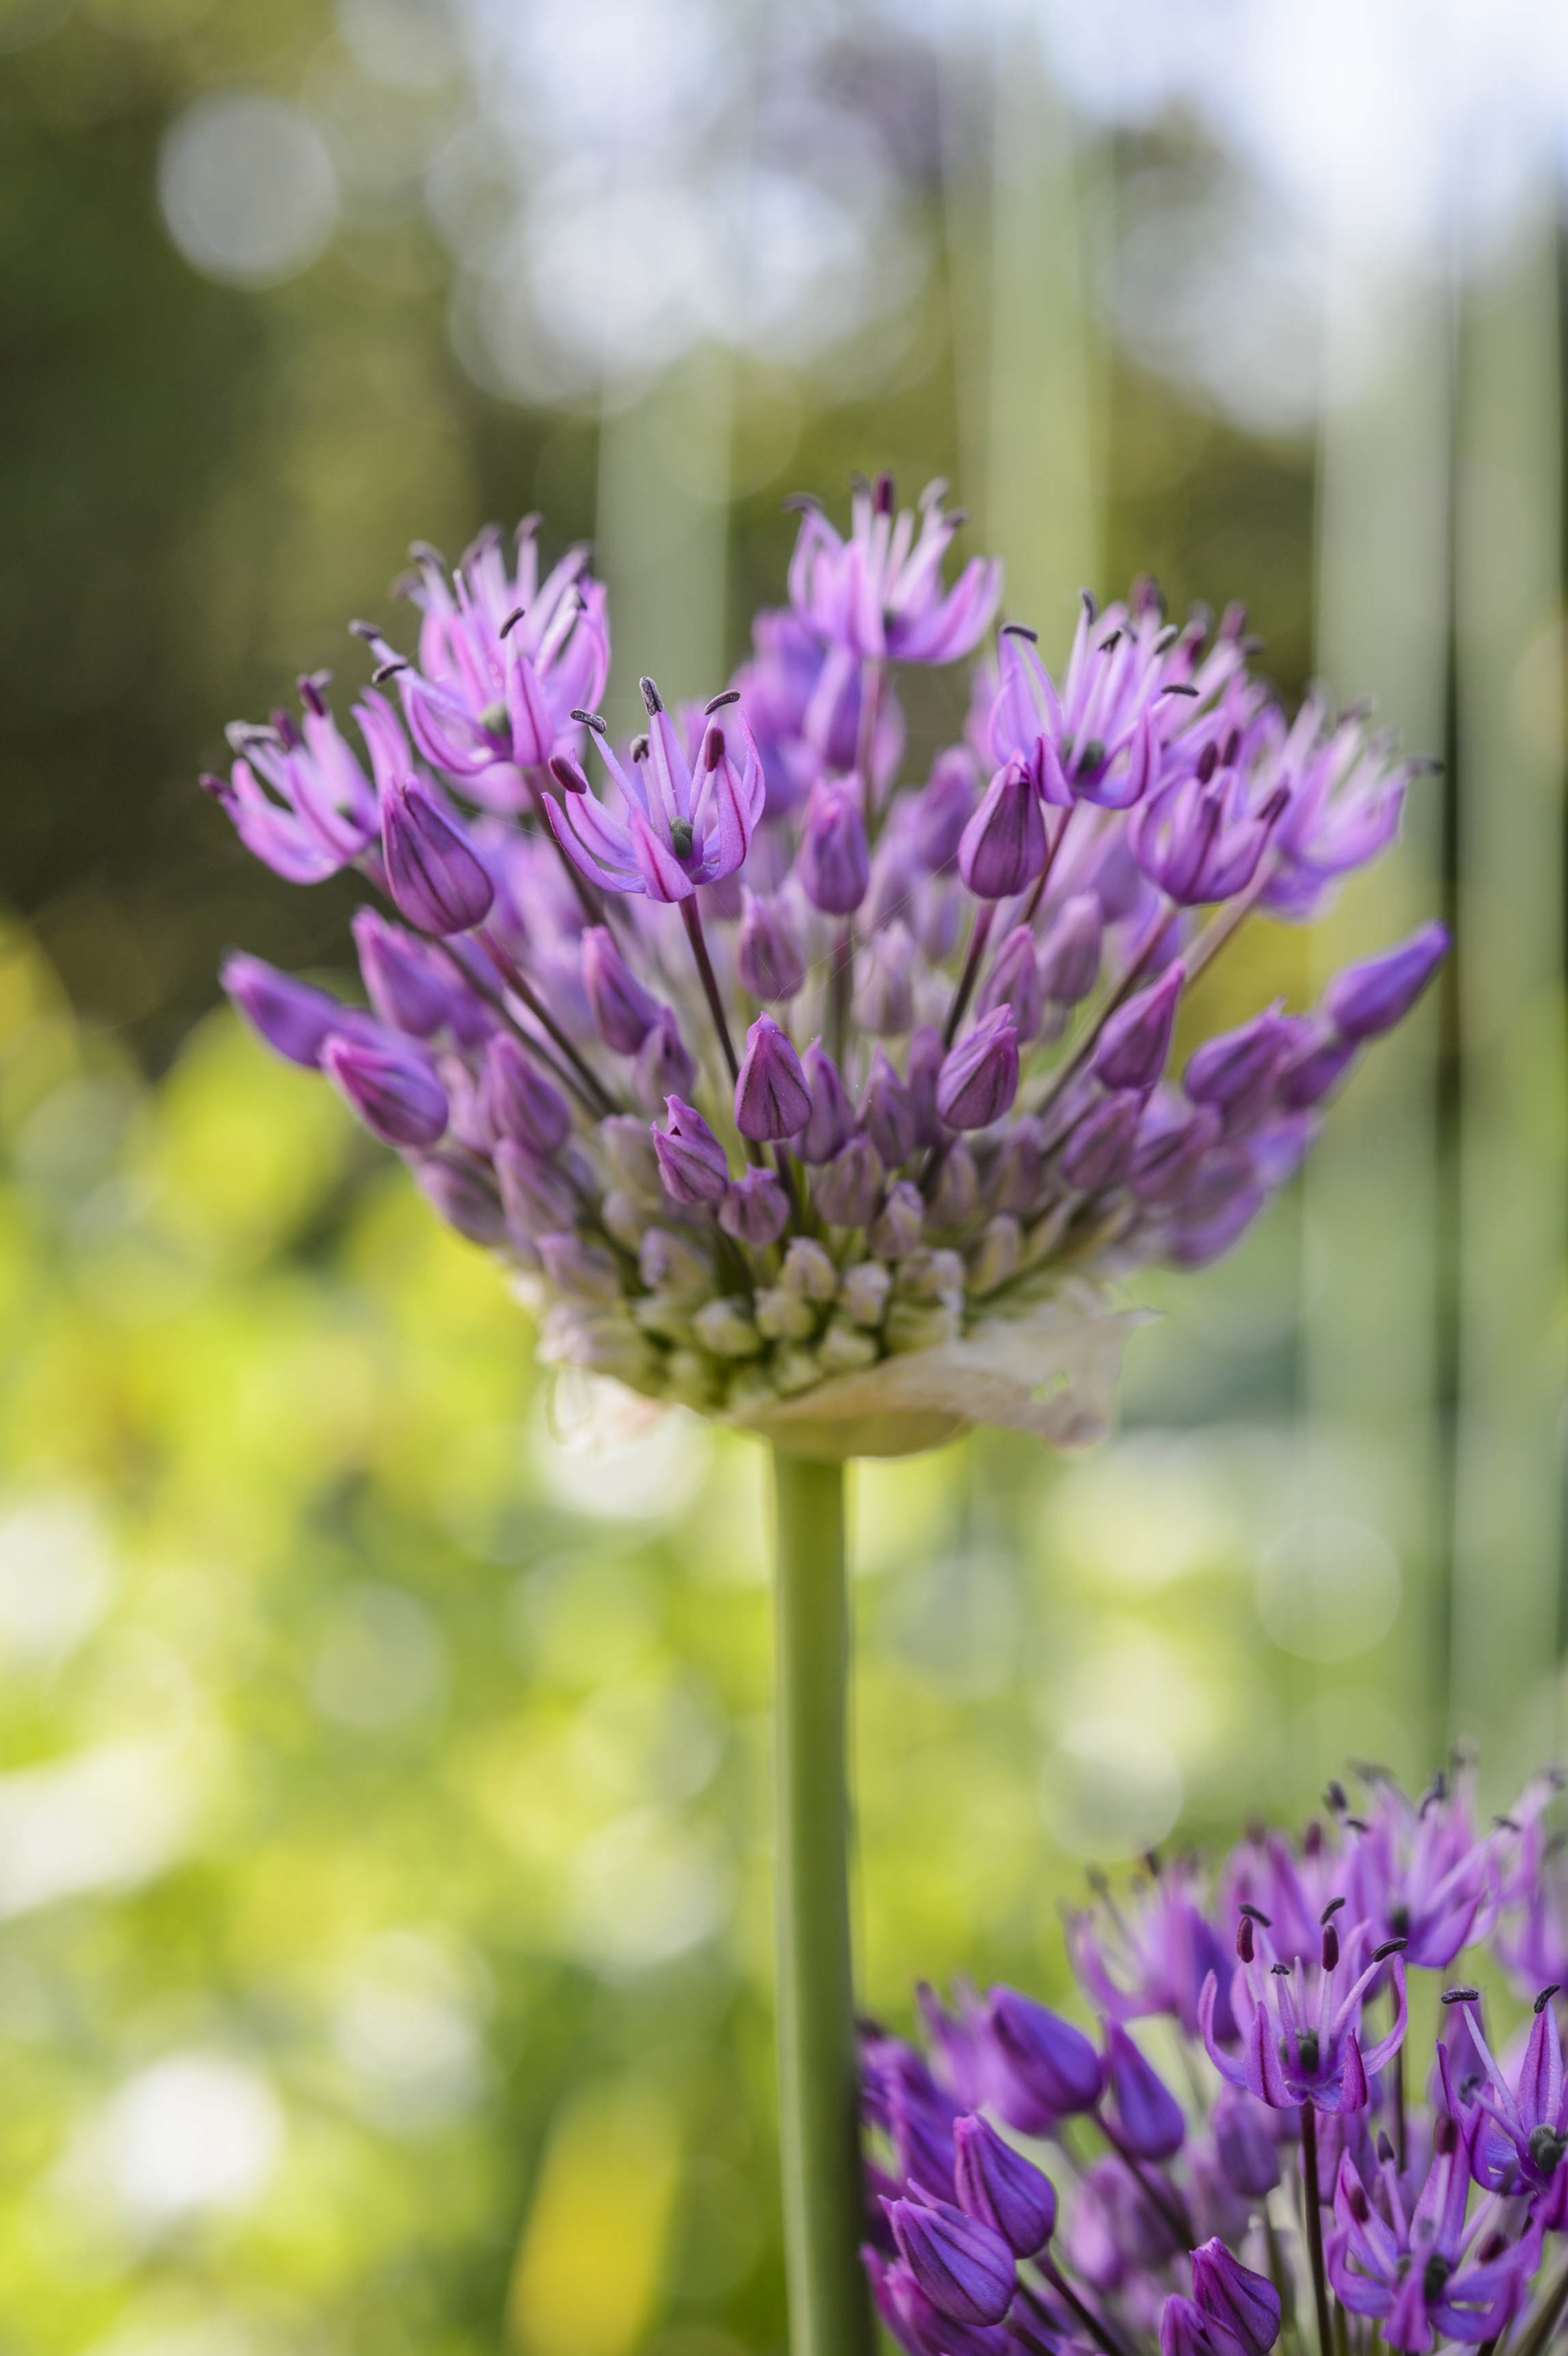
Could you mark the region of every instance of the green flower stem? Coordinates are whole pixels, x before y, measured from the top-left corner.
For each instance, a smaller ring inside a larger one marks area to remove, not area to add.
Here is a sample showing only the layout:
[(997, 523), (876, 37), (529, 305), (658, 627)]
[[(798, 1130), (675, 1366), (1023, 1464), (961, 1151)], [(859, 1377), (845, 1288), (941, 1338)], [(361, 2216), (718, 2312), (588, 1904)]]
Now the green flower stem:
[(776, 1801), (778, 1997), (782, 2170), (791, 2356), (870, 2356), (874, 2342), (868, 2292), (858, 2252), (864, 2233), (848, 1880), (847, 1712), (849, 1633), (843, 1466), (795, 1458), (776, 1450)]

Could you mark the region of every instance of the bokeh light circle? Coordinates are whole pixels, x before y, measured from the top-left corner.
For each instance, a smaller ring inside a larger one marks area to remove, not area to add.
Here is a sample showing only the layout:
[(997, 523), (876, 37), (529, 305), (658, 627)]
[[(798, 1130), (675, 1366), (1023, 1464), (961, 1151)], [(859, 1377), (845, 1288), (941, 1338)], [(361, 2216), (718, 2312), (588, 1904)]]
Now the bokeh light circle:
[(193, 269), (222, 283), (251, 288), (276, 284), (300, 273), (317, 258), (330, 238), (338, 217), (338, 195), (331, 158), (321, 134), (303, 113), (277, 99), (260, 93), (223, 93), (202, 98), (182, 113), (165, 135), (159, 160), (158, 192), (164, 220), (172, 242)]

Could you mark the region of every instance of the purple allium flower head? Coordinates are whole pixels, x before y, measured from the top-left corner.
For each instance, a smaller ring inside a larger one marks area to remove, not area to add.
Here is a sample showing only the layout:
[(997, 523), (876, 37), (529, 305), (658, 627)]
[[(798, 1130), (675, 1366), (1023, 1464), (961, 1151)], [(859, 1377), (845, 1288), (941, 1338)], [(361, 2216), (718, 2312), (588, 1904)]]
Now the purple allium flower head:
[(623, 817), (588, 793), (567, 793), (560, 803), (546, 798), (543, 810), (555, 837), (584, 874), (605, 889), (667, 904), (687, 899), (700, 887), (733, 876), (745, 861), (766, 799), (763, 771), (748, 723), (739, 706), (719, 699), (692, 758), (651, 679), (641, 685), (650, 724), (626, 768), (609, 746), (601, 723), (593, 726), (597, 749), (619, 792)]
[(899, 2199), (883, 2203), (899, 2253), (919, 2287), (941, 2315), (961, 2324), (983, 2326), (1001, 2322), (1010, 2308), (1017, 2281), (1013, 2250), (996, 2229), (944, 2201)]
[[(228, 815), (245, 847), (286, 881), (307, 884), (323, 880), (355, 862), (375, 838), (379, 823), (376, 794), (356, 757), (340, 735), (324, 701), (325, 678), (300, 680), (305, 708), (303, 729), (287, 712), (278, 711), (268, 727), (236, 723), (228, 733), (237, 758), (227, 779), (207, 773), (200, 781)], [(369, 695), (355, 712), (369, 742), (385, 744), (400, 773), (407, 773), (407, 755), (394, 720), (379, 697)]]
[(365, 1033), (347, 1034), (338, 1031), (328, 1036), (320, 1051), (319, 1065), (365, 1126), (387, 1144), (422, 1150), (435, 1145), (446, 1132), (449, 1116), (448, 1100), (426, 1055), (389, 1031), (378, 1040)]
[(1000, 1986), (990, 1991), (975, 2031), (984, 2051), (989, 2100), (1005, 2121), (1026, 2134), (1048, 2132), (1058, 2120), (1093, 2108), (1103, 2084), (1101, 2061), (1089, 2039), (1070, 2023), (1017, 1991)]
[(582, 968), (585, 986), (597, 1032), (610, 1050), (625, 1056), (638, 1053), (660, 1012), (659, 1004), (632, 972), (622, 951), (607, 926), (588, 926), (582, 935)]
[(1053, 916), (1039, 952), (1039, 980), (1044, 998), (1058, 1004), (1072, 1006), (1090, 995), (1099, 979), (1102, 952), (1102, 917), (1101, 902), (1094, 893), (1080, 893), (1065, 899)]
[(1472, 2343), (1498, 2340), (1522, 2306), (1530, 2276), (1540, 2263), (1541, 2225), (1532, 2222), (1512, 2244), (1502, 2231), (1470, 2247), (1465, 2223), (1469, 2173), (1454, 2120), (1438, 2117), (1432, 2164), (1419, 2197), (1408, 2217), (1402, 2201), (1393, 2201), (1390, 2218), (1375, 2208), (1348, 2154), (1340, 2162), (1333, 2200), (1334, 2230), (1326, 2239), (1327, 2274), (1337, 2299), (1352, 2314), (1375, 2319), (1386, 2344), (1412, 2356), (1425, 2356), (1438, 2336)]
[(1278, 2339), (1282, 2319), (1282, 2303), (1278, 2290), (1269, 2280), (1243, 2265), (1216, 2236), (1193, 2252), (1190, 2258), (1194, 2299), (1209, 2320), (1223, 2327), (1240, 2345), (1247, 2356), (1267, 2356)]
[(1437, 922), (1423, 926), (1395, 948), (1344, 970), (1328, 984), (1324, 1000), (1325, 1012), (1342, 1037), (1358, 1042), (1381, 1034), (1401, 1022), (1420, 998), (1451, 946), (1446, 927)]
[(1186, 2134), (1186, 2122), (1181, 2107), (1120, 2023), (1108, 2023), (1104, 2075), (1114, 2106), (1122, 2142), (1135, 2158), (1147, 2160), (1167, 2159), (1180, 2147)]
[(587, 550), (571, 549), (542, 583), (538, 575), (537, 518), (528, 518), (518, 530), (516, 569), (509, 571), (500, 531), (490, 526), (471, 546), (450, 579), (435, 551), (415, 548), (416, 570), (401, 586), (422, 613), (418, 669), (404, 663), (375, 631), (361, 629), (386, 673), (393, 675), (412, 736), (428, 762), (461, 784), (468, 798), (495, 809), (515, 810), (527, 799), (520, 770), (540, 769), (557, 750), (571, 750), (581, 733), (570, 716), (575, 707), (597, 705), (608, 673), (609, 646), (605, 592), (586, 576)]
[(776, 1141), (791, 1138), (805, 1128), (812, 1113), (812, 1095), (799, 1056), (787, 1033), (766, 1013), (759, 1015), (747, 1033), (746, 1049), (735, 1087), (735, 1120), (742, 1135), (754, 1141)]
[[(1341, 1943), (1331, 1921), (1323, 1932), (1320, 1962), (1315, 1969), (1300, 1958), (1279, 1973), (1268, 1930), (1243, 1914), (1230, 2002), (1242, 2038), (1240, 2058), (1219, 2048), (1214, 2031), (1218, 1976), (1209, 1975), (1200, 1998), (1199, 2027), (1211, 2060), (1226, 2082), (1280, 2109), (1306, 2104), (1328, 2113), (1358, 2111), (1369, 2101), (1369, 2080), (1400, 2050), (1407, 2022), (1404, 1968), (1398, 1941), (1373, 1949), (1369, 1959), (1367, 1925), (1354, 1924)], [(1397, 2011), (1391, 2027), (1363, 2056), (1359, 2035), (1363, 2000), (1391, 1955)]]
[(811, 1094), (812, 1110), (798, 1140), (798, 1151), (804, 1161), (812, 1164), (831, 1162), (846, 1142), (855, 1127), (855, 1113), (836, 1066), (824, 1050), (819, 1038), (809, 1044), (802, 1059), (802, 1072)]
[(1022, 892), (1040, 874), (1046, 864), (1047, 837), (1039, 794), (1023, 764), (1014, 760), (996, 772), (961, 836), (958, 854), (959, 871), (965, 887), (980, 900), (1001, 901)]
[(1484, 2039), (1477, 2004), (1465, 2001), (1472, 2041), (1486, 2072), (1485, 2081), (1468, 2095), (1452, 2084), (1446, 2048), (1438, 2048), (1444, 2086), (1460, 2123), (1467, 2147), (1467, 2167), (1482, 2188), (1504, 2196), (1532, 2195), (1539, 2222), (1559, 2231), (1568, 2224), (1568, 2169), (1562, 2165), (1568, 2151), (1568, 2095), (1564, 2089), (1561, 2036), (1551, 1999), (1559, 1991), (1550, 1985), (1537, 1998), (1529, 2037), (1512, 2087)]
[(280, 1057), (309, 1069), (319, 1066), (323, 1046), (329, 1034), (347, 1032), (353, 1012), (329, 994), (291, 978), (260, 958), (238, 951), (226, 958), (220, 976), (223, 989), (248, 1023)]
[(1041, 2170), (1009, 2146), (982, 2116), (961, 2116), (953, 2129), (956, 2192), (960, 2207), (997, 2232), (1019, 2259), (1031, 2257), (1044, 2246), (1055, 2230), (1058, 2203), (1054, 2186)]
[(860, 789), (855, 778), (844, 780), (822, 779), (813, 787), (807, 804), (799, 851), (797, 872), (801, 887), (813, 905), (826, 915), (841, 916), (852, 914), (865, 898), (869, 880), (869, 859)]
[(558, 1152), (571, 1130), (571, 1110), (564, 1095), (536, 1066), (512, 1035), (498, 1032), (487, 1049), (480, 1097), (489, 1127), (497, 1138), (508, 1137), (548, 1156)]
[(932, 483), (921, 496), (918, 538), (913, 512), (894, 513), (895, 491), (891, 477), (883, 476), (853, 495), (851, 538), (845, 542), (814, 502), (806, 506), (789, 570), (789, 594), (795, 612), (822, 642), (855, 658), (945, 665), (973, 652), (994, 613), (1001, 595), (1001, 564), (973, 558), (950, 590), (943, 593), (942, 562), (962, 519), (943, 511), (946, 485)]
[(1106, 1087), (1115, 1089), (1145, 1089), (1153, 1087), (1163, 1074), (1169, 1054), (1177, 1002), (1186, 979), (1186, 966), (1178, 960), (1154, 985), (1132, 997), (1106, 1022), (1092, 1060), (1092, 1070)]
[(725, 1151), (702, 1116), (690, 1105), (672, 1094), (667, 1100), (667, 1123), (664, 1130), (653, 1130), (653, 1143), (664, 1188), (672, 1200), (682, 1205), (716, 1204), (724, 1198), (731, 1180)]
[(785, 905), (776, 897), (761, 897), (748, 889), (743, 891), (744, 912), (736, 946), (736, 971), (743, 987), (766, 1003), (790, 1000), (798, 995), (806, 979), (806, 961), (795, 927)]
[(965, 1130), (988, 1128), (1010, 1110), (1018, 1092), (1019, 1068), (1017, 1035), (1010, 1009), (1003, 1006), (983, 1019), (946, 1057), (936, 1087), (936, 1108), (947, 1127)]
[(464, 932), (483, 921), (491, 905), (495, 891), (487, 869), (461, 830), (424, 787), (413, 780), (392, 785), (381, 798), (382, 845), (390, 892), (400, 911), (423, 931), (438, 937)]
[(789, 1223), (789, 1204), (777, 1176), (772, 1172), (755, 1167), (728, 1187), (716, 1213), (721, 1228), (731, 1237), (760, 1248), (778, 1241)]

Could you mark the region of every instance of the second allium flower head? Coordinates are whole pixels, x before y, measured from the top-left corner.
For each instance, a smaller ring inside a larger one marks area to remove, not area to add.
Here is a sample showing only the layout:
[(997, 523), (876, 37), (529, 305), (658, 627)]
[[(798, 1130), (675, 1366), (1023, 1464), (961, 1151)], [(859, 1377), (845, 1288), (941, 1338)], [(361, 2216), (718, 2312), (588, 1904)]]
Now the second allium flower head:
[(1169, 1068), (1186, 994), (1251, 910), (1310, 921), (1339, 878), (1391, 843), (1413, 763), (1314, 694), (1291, 723), (1250, 669), (1240, 613), (1170, 626), (1148, 585), (1101, 615), (1087, 596), (1064, 677), (1052, 678), (1029, 631), (1009, 625), (977, 664), (968, 727), (917, 786), (904, 783), (897, 665), (962, 661), (979, 652), (1001, 598), (1000, 567), (975, 558), (949, 587), (941, 565), (959, 524), (937, 486), (901, 515), (888, 477), (856, 490), (849, 538), (808, 504), (789, 575), (790, 608), (757, 616), (753, 658), (707, 705), (671, 712), (645, 679), (646, 732), (618, 750), (596, 710), (609, 671), (607, 603), (575, 550), (541, 579), (532, 520), (511, 562), (489, 532), (451, 573), (426, 550), (405, 586), (423, 615), (415, 660), (360, 625), (378, 664), (354, 711), (363, 761), (333, 721), (322, 674), (300, 681), (304, 715), (234, 730), (231, 773), (205, 780), (252, 851), (292, 882), (356, 867), (384, 900), (354, 925), (369, 1009), (349, 1006), (241, 955), (224, 969), (230, 994), (277, 1052), (324, 1072), (374, 1133), (403, 1152), (440, 1215), (510, 1261), (542, 1314), (545, 1355), (809, 1444), (897, 1446), (977, 1418), (1083, 1438), (1107, 1419), (1122, 1327), (1105, 1285), (1154, 1258), (1196, 1267), (1230, 1248), (1302, 1161), (1334, 1088), (1363, 1046), (1409, 1011), (1447, 946), (1438, 926), (1334, 981), (1312, 1013), (1269, 1009)]

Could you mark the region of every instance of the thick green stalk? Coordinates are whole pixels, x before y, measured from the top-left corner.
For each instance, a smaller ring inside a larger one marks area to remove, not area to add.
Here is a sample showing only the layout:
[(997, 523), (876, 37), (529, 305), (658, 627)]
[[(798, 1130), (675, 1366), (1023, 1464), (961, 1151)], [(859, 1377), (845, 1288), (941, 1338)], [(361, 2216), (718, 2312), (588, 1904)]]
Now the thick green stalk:
[(782, 2167), (791, 2356), (870, 2356), (874, 2342), (867, 2288), (858, 2252), (864, 2234), (848, 1882), (847, 1710), (849, 1641), (843, 1467), (776, 1453), (776, 1809), (779, 2043)]

